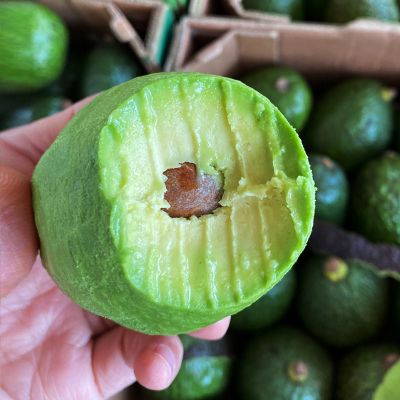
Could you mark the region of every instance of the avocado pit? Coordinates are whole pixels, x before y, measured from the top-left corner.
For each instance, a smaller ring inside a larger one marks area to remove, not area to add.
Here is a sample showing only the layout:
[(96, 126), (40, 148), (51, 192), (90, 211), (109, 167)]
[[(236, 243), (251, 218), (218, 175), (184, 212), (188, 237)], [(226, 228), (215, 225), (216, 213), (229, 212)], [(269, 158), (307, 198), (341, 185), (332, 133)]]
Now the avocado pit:
[(185, 162), (180, 164), (180, 167), (168, 169), (163, 173), (167, 177), (166, 184), (166, 191), (163, 198), (170, 204), (170, 207), (162, 209), (172, 218), (189, 218), (193, 216), (199, 217), (203, 215), (210, 214), (221, 205), (219, 203), (223, 194), (223, 189), (220, 182), (218, 182), (216, 178), (211, 175), (197, 173), (197, 166), (193, 163)]

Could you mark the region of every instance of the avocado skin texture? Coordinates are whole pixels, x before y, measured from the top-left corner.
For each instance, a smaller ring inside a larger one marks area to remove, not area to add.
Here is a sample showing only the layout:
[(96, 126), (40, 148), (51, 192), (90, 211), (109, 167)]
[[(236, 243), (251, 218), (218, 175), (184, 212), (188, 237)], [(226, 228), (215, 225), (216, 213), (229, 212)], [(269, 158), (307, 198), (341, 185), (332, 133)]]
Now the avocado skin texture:
[(353, 186), (351, 204), (352, 202), (352, 215), (356, 229), (372, 241), (379, 242), (386, 242), (400, 245), (400, 154), (389, 152), (370, 162), (362, 168), (357, 177)]
[(243, 8), (250, 10), (255, 10), (270, 13), (289, 15), (293, 20), (303, 20), (303, 0), (242, 0)]
[(327, 157), (319, 155), (311, 154), (309, 158), (314, 180), (317, 188), (316, 197), (316, 208), (315, 217), (324, 220), (340, 225), (343, 221), (345, 217), (348, 200), (348, 182), (345, 173), (339, 164)]
[[(266, 97), (283, 113), (290, 123), (297, 131), (301, 131), (305, 124), (309, 116), (312, 105), (312, 93), (307, 83), (302, 76), (295, 71), (287, 68), (277, 67), (270, 67), (261, 69), (243, 76), (241, 80), (246, 84), (259, 92)], [(280, 80), (288, 80), (288, 88), (280, 90), (278, 86)]]
[[(239, 398), (245, 400), (285, 400), (289, 399), (298, 400), (327, 400), (331, 398), (331, 392), (333, 368), (331, 360), (325, 350), (308, 336), (294, 328), (278, 327), (248, 343), (243, 356), (238, 363), (238, 374), (237, 378)], [(293, 382), (288, 375), (288, 370), (290, 362), (303, 361), (309, 369), (309, 375), (305, 382), (299, 383)]]
[(313, 256), (305, 260), (299, 275), (299, 289), (296, 303), (299, 317), (307, 330), (324, 343), (336, 347), (345, 347), (355, 345), (372, 338), (378, 334), (385, 321), (388, 304), (388, 281), (379, 277), (373, 272), (362, 265), (357, 261), (347, 261), (348, 275), (342, 281), (334, 282), (327, 278), (324, 273), (325, 264), (330, 257)]
[(30, 91), (45, 87), (57, 78), (61, 73), (64, 65), (68, 40), (68, 33), (61, 19), (53, 12), (41, 5), (30, 2), (1, 2), (0, 10), (0, 93), (15, 93), (25, 91)]
[(318, 101), (310, 119), (309, 124), (305, 132), (305, 141), (311, 151), (329, 156), (347, 170), (353, 169), (382, 151), (389, 144), (393, 127), (392, 114), (392, 107), (390, 102), (384, 100), (382, 95), (383, 87), (378, 81), (367, 79), (351, 79), (343, 82), (330, 90)]
[(2, 112), (3, 115), (0, 116), (0, 129), (8, 129), (33, 122), (38, 119), (46, 117), (56, 113), (64, 109), (65, 100), (61, 97), (41, 94), (41, 95), (32, 96), (22, 98), (18, 95), (18, 99), (12, 98), (11, 99), (7, 98), (7, 101), (14, 103), (14, 106), (9, 108), (6, 112)]
[(337, 400), (373, 400), (373, 395), (377, 388), (383, 381), (386, 371), (383, 365), (383, 361), (386, 355), (391, 354), (400, 354), (400, 347), (388, 344), (376, 344), (374, 345), (364, 346), (352, 351), (350, 354), (346, 355), (339, 365), (337, 388)]
[(84, 97), (100, 92), (127, 81), (143, 74), (142, 68), (134, 58), (133, 52), (132, 54), (124, 47), (115, 43), (109, 44), (100, 44), (91, 51), (86, 59), (82, 75), (81, 90), (81, 96)]
[(386, 21), (390, 21), (395, 22), (399, 20), (399, 10), (395, 0), (330, 0), (326, 10), (326, 21), (336, 23), (345, 23), (360, 18), (371, 18)]
[(296, 281), (296, 277), (294, 268), (291, 269), (279, 283), (274, 286), (270, 291), (249, 307), (232, 317), (231, 324), (232, 329), (239, 331), (253, 331), (265, 328), (272, 325), (283, 317), (290, 305), (295, 293)]

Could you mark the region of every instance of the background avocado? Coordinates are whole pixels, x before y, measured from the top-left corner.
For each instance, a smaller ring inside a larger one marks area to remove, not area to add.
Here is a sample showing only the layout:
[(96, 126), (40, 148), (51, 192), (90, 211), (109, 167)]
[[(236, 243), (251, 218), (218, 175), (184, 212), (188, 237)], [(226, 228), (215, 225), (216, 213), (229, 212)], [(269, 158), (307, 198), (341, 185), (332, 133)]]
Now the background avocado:
[[(337, 388), (337, 400), (372, 400), (374, 393), (383, 380), (385, 375), (394, 364), (400, 360), (400, 346), (384, 344), (376, 344), (358, 348), (344, 357), (339, 366)], [(386, 399), (390, 400), (396, 399)]]
[(342, 223), (345, 217), (348, 200), (348, 183), (346, 175), (342, 168), (338, 164), (328, 157), (320, 155), (310, 154), (309, 159), (317, 189), (316, 196), (316, 206), (315, 217), (324, 220), (338, 224)]
[(238, 373), (236, 379), (238, 390), (239, 398), (245, 400), (286, 400), (290, 399), (303, 400), (327, 400), (331, 398), (333, 366), (329, 357), (323, 348), (306, 335), (293, 328), (283, 327), (278, 327), (247, 343), (242, 358), (238, 360)]
[(301, 131), (305, 124), (309, 116), (312, 105), (312, 93), (310, 88), (302, 76), (295, 71), (291, 69), (280, 67), (270, 67), (261, 69), (246, 75), (241, 78), (243, 82), (256, 90), (268, 98), (285, 116), (291, 124), (297, 131)]
[(232, 317), (231, 322), (232, 329), (240, 331), (251, 331), (265, 328), (273, 324), (282, 318), (289, 308), (295, 292), (296, 282), (296, 277), (294, 268), (292, 268), (279, 283), (252, 305)]
[(299, 317), (308, 331), (325, 343), (337, 347), (343, 347), (355, 345), (376, 336), (384, 324), (388, 306), (388, 284), (387, 279), (380, 278), (373, 272), (356, 261), (345, 261), (332, 257), (313, 256), (305, 260), (299, 272), (299, 289), (296, 304)]
[(82, 75), (81, 88), (81, 96), (84, 97), (100, 92), (127, 81), (143, 74), (143, 70), (139, 63), (129, 51), (121, 45), (116, 43), (98, 44), (89, 54), (85, 62)]
[(68, 39), (67, 31), (61, 19), (54, 13), (44, 6), (30, 2), (7, 2), (0, 2), (0, 93), (12, 93), (24, 91), (30, 91), (44, 87), (56, 79), (61, 73), (64, 65)]
[(387, 152), (387, 153), (372, 161), (365, 165), (358, 174), (352, 189), (351, 197), (352, 213), (354, 224), (357, 230), (371, 240), (378, 242), (386, 242), (400, 245), (400, 154), (393, 152)]
[(382, 151), (390, 142), (393, 127), (391, 97), (389, 91), (378, 82), (373, 80), (357, 78), (342, 82), (325, 93), (316, 104), (305, 132), (305, 141), (311, 151), (329, 156), (346, 169), (353, 169)]
[(329, 0), (326, 11), (326, 21), (337, 23), (345, 23), (360, 18), (369, 18), (387, 21), (392, 21), (394, 22), (399, 20), (399, 10), (395, 0)]
[(289, 15), (293, 20), (301, 20), (303, 17), (303, 0), (242, 0), (243, 7), (246, 9), (279, 14)]

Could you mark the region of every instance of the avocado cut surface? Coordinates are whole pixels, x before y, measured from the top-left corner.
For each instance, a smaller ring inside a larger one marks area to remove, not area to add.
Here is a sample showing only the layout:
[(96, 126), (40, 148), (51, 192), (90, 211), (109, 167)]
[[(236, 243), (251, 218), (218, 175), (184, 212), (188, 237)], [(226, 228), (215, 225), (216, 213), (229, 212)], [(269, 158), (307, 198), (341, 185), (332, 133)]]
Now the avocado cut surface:
[(388, 307), (388, 281), (378, 276), (372, 271), (356, 261), (346, 261), (333, 257), (318, 257), (314, 256), (305, 260), (300, 273), (298, 297), (296, 303), (299, 316), (307, 330), (323, 342), (334, 347), (345, 347), (355, 345), (377, 336), (384, 324)]
[(243, 8), (251, 10), (265, 12), (276, 14), (280, 14), (289, 15), (292, 19), (299, 20), (303, 18), (303, 0), (242, 0)]
[[(194, 330), (237, 312), (254, 302), (274, 286), (289, 270), (305, 247), (313, 224), (315, 190), (310, 167), (298, 136), (281, 114), (267, 99), (238, 81), (220, 77), (200, 74), (160, 73), (135, 79), (105, 92), (76, 115), (39, 162), (32, 177), (35, 217), (41, 241), (41, 255), (48, 271), (64, 292), (83, 307), (133, 329), (152, 334), (176, 334)], [(215, 212), (197, 217), (173, 218), (164, 210), (170, 208), (165, 196), (167, 178), (165, 172), (186, 162), (195, 164), (198, 176), (223, 177), (223, 195)]]
[(68, 38), (67, 30), (60, 18), (50, 10), (43, 6), (32, 2), (7, 2), (0, 2), (0, 93), (14, 93), (24, 91), (30, 91), (44, 87), (56, 79), (61, 73), (64, 65)]
[(327, 400), (331, 398), (333, 367), (331, 360), (325, 350), (311, 338), (296, 329), (284, 327), (279, 327), (248, 342), (242, 359), (238, 360), (238, 370), (237, 381), (239, 398), (245, 400), (285, 400), (289, 399), (304, 400)]
[(305, 140), (306, 144), (312, 152), (326, 155), (336, 161), (347, 170), (352, 170), (381, 152), (390, 143), (393, 126), (391, 96), (388, 96), (388, 90), (377, 81), (369, 79), (354, 78), (345, 81), (327, 91), (317, 102), (305, 131)]
[(301, 131), (305, 124), (310, 114), (312, 103), (312, 93), (307, 83), (301, 75), (292, 69), (280, 67), (268, 67), (252, 72), (240, 78), (244, 83), (258, 91), (265, 96), (278, 108), (297, 131)]

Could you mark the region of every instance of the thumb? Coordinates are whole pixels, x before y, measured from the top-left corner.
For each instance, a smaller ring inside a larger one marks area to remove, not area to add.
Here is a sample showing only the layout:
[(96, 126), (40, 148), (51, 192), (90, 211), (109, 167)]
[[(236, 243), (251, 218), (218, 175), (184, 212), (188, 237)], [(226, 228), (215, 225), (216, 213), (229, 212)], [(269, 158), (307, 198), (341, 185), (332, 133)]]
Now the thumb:
[(14, 169), (0, 165), (0, 278), (0, 298), (6, 295), (10, 292), (27, 276), (31, 269), (36, 257), (38, 248), (38, 241), (35, 228), (31, 203), (31, 191), (29, 178)]

